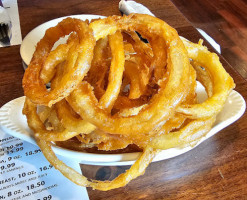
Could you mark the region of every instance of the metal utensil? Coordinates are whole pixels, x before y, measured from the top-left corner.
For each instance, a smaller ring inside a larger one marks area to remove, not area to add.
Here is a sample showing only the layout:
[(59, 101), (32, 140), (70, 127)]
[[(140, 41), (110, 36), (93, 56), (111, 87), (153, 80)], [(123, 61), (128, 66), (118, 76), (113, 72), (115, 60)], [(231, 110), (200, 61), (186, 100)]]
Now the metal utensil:
[(0, 23), (0, 44), (3, 46), (9, 46), (10, 44), (10, 29), (8, 24), (6, 24), (2, 23), (1, 25)]
[(10, 18), (6, 10), (2, 5), (2, 4), (1, 0), (0, 1), (0, 6), (1, 4), (0, 9), (0, 44), (3, 46), (8, 46), (10, 45), (11, 33), (11, 26), (12, 26)]

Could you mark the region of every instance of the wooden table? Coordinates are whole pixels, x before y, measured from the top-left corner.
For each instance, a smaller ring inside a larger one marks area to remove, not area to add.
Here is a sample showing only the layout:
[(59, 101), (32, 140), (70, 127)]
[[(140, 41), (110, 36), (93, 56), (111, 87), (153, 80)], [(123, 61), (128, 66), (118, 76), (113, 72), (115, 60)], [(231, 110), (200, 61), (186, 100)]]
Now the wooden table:
[[(91, 200), (102, 199), (217, 199), (247, 199), (247, 139), (246, 135), (247, 131), (247, 118), (245, 114), (241, 119), (234, 123), (189, 152), (171, 159), (150, 164), (144, 175), (132, 181), (125, 187), (106, 192), (96, 191), (88, 189), (89, 195)], [(102, 0), (45, 0), (39, 1), (23, 0), (18, 2), (22, 34), (23, 38), (30, 31), (37, 26), (49, 20), (64, 16), (78, 14), (119, 15), (118, 6), (118, 0), (110, 0), (106, 1)], [(21, 58), (19, 52), (20, 45), (6, 48), (0, 48), (0, 106), (15, 98), (23, 95), (21, 82), (24, 71), (22, 67)], [(144, 0), (141, 2), (145, 5), (158, 17), (164, 20), (177, 29), (178, 33), (196, 43), (201, 36), (196, 30), (182, 15), (169, 0)], [(227, 70), (235, 80), (236, 86), (235, 90), (241, 93), (246, 100), (247, 94), (247, 86), (246, 81), (235, 71), (234, 66), (230, 66), (222, 57), (221, 60)]]

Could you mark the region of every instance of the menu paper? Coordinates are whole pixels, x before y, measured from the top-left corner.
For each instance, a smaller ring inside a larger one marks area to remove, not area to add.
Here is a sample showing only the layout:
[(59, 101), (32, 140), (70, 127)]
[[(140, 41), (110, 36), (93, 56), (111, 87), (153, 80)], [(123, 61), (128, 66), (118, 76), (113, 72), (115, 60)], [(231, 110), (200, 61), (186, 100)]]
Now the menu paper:
[[(29, 143), (7, 134), (0, 129), (0, 199), (11, 200), (57, 200), (61, 199), (76, 200), (87, 200), (89, 199), (86, 188), (77, 185), (67, 179), (46, 160), (38, 146)], [(80, 172), (79, 162), (70, 160), (60, 156), (59, 158), (79, 172)]]

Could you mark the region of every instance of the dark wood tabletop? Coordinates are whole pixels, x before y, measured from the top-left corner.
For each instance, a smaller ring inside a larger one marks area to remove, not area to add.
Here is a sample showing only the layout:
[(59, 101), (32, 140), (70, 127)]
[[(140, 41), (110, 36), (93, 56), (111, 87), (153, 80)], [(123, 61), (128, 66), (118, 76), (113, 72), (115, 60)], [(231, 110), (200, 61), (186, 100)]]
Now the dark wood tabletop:
[[(194, 149), (182, 155), (166, 160), (150, 164), (145, 174), (132, 181), (125, 187), (104, 192), (88, 189), (89, 196), (91, 200), (102, 199), (178, 199), (247, 199), (247, 117), (245, 113), (240, 120), (229, 126), (201, 144)], [(21, 29), (23, 38), (35, 27), (45, 22), (59, 17), (78, 14), (94, 14), (107, 16), (121, 14), (118, 8), (119, 0), (52, 0), (54, 1), (46, 0), (39, 1), (27, 0), (18, 1)], [(15, 98), (19, 97), (23, 95), (22, 84), (23, 70), (21, 57), (19, 52), (20, 45), (4, 48), (0, 48), (0, 106)], [(177, 29), (179, 34), (196, 43), (202, 37), (192, 25), (177, 9), (169, 0), (143, 0), (139, 2), (146, 6), (158, 17)], [(236, 85), (236, 90), (247, 100), (247, 85), (246, 81), (235, 69), (235, 67), (230, 65), (221, 56), (221, 61), (229, 74), (234, 78)], [(205, 43), (209, 48), (213, 51), (209, 44)]]

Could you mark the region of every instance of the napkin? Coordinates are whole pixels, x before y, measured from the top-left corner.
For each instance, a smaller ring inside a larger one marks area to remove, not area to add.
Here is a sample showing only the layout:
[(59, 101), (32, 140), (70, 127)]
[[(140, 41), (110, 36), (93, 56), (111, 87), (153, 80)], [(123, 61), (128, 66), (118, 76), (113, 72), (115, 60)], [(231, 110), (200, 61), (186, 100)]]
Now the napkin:
[(134, 1), (126, 0), (121, 0), (119, 3), (119, 9), (123, 14), (130, 15), (128, 14), (133, 13), (148, 14), (154, 16), (154, 14), (146, 7), (141, 4)]
[(6, 9), (1, 6), (0, 7), (0, 24), (6, 24), (10, 25), (11, 23), (10, 17), (9, 16), (6, 10)]
[[(121, 0), (119, 3), (119, 10), (124, 14), (128, 15), (131, 13), (135, 13), (148, 14), (154, 16), (155, 16), (148, 8), (141, 4), (131, 0)], [(219, 54), (221, 53), (221, 48), (219, 44), (211, 37), (204, 31), (202, 29), (196, 28), (201, 35), (210, 43)]]
[[(0, 6), (0, 23), (8, 24), (9, 30), (10, 45), (17, 45), (21, 44), (22, 40), (21, 31), (20, 27), (19, 14), (17, 0), (6, 0), (2, 1), (3, 6), (4, 7)], [(0, 48), (1, 47), (4, 45), (0, 44)]]
[(9, 16), (5, 8), (1, 6), (0, 7), (0, 23), (1, 29), (0, 27), (1, 34), (0, 47), (10, 46), (8, 45), (10, 45), (10, 41), (12, 36), (11, 26), (12, 27), (11, 21)]

